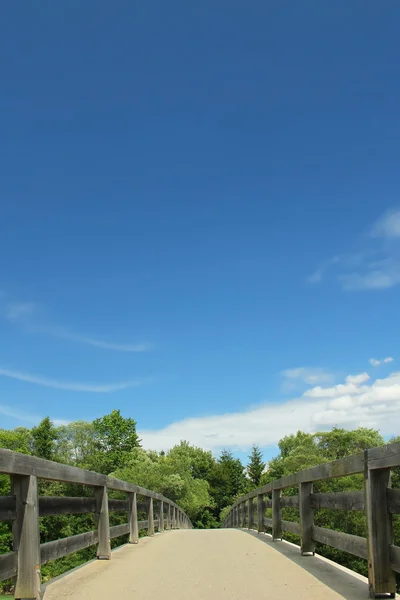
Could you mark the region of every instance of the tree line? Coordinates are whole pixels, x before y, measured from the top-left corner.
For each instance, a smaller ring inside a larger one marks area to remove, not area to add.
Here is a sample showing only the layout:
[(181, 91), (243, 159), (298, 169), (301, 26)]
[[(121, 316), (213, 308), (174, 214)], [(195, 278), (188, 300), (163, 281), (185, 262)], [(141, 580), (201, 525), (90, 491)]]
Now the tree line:
[[(136, 421), (123, 417), (118, 409), (92, 422), (80, 421), (56, 427), (48, 417), (31, 429), (19, 427), (12, 430), (0, 429), (0, 447), (79, 467), (123, 479), (163, 494), (181, 506), (189, 516), (195, 528), (219, 528), (227, 511), (236, 498), (259, 486), (278, 478), (312, 466), (354, 454), (368, 448), (384, 444), (384, 440), (377, 430), (361, 428), (351, 431), (335, 428), (330, 431), (310, 434), (300, 431), (279, 441), (279, 454), (266, 464), (259, 446), (253, 446), (246, 465), (228, 450), (223, 450), (217, 458), (211, 452), (191, 445), (186, 440), (164, 453), (144, 449), (136, 431)], [(58, 515), (40, 518), (41, 541), (45, 542), (95, 529), (94, 514)], [(367, 535), (364, 513), (327, 510), (316, 511), (315, 520), (317, 525), (363, 536)], [(42, 573), (45, 580), (55, 576), (95, 556), (95, 549), (89, 548), (44, 566)], [(39, 495), (90, 496), (92, 491), (80, 485), (40, 481)], [(315, 492), (356, 490), (363, 489), (363, 476), (355, 475), (314, 484)], [(321, 545), (317, 552), (366, 575), (366, 561)], [(10, 551), (12, 538), (10, 523), (0, 523), (0, 554)], [(10, 494), (10, 482), (8, 477), (0, 475), (0, 495)], [(127, 515), (122, 513), (110, 513), (111, 526), (127, 522)], [(299, 521), (298, 510), (286, 508), (283, 512), (283, 519)], [(396, 543), (400, 544), (400, 523), (395, 523)], [(12, 582), (5, 582), (0, 592), (12, 591)], [(393, 478), (394, 485), (399, 487), (400, 477), (396, 471)], [(286, 538), (298, 543), (297, 537), (287, 533)], [(110, 497), (123, 498), (119, 492), (110, 492)], [(122, 544), (126, 539), (113, 540), (113, 545)], [(285, 492), (296, 494), (297, 489)]]

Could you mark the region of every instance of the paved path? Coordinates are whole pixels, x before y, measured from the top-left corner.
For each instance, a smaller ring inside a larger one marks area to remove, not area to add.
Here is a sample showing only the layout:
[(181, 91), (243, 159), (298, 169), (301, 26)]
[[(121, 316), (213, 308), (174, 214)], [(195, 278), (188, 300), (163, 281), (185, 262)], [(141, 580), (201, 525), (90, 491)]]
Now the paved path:
[(275, 598), (282, 600), (290, 599), (325, 600), (368, 600), (368, 588), (365, 580), (318, 557), (301, 557), (298, 548), (284, 542), (272, 542), (269, 536), (241, 530), (227, 529), (223, 530), (183, 530), (169, 531), (151, 538), (143, 538), (138, 545), (127, 545), (114, 552), (110, 561), (94, 561), (48, 585), (43, 600), (134, 600), (261, 600)]

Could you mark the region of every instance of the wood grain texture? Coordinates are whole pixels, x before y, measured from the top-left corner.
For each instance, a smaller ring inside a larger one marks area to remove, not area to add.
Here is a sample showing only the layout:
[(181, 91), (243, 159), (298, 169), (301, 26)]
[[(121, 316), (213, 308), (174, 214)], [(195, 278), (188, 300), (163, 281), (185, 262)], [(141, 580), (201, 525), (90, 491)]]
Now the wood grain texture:
[(38, 599), (40, 594), (40, 548), (39, 515), (38, 485), (36, 476), (14, 475), (11, 481), (13, 493), (16, 499), (16, 518), (13, 522), (13, 546), (17, 554), (17, 575), (14, 594), (16, 598)]
[(395, 467), (400, 466), (400, 442), (396, 442), (391, 444), (367, 450), (368, 460), (368, 469), (374, 469), (391, 468)]
[(311, 494), (311, 507), (314, 509), (329, 509), (355, 511), (364, 511), (365, 505), (364, 491), (357, 491), (355, 492), (339, 492)]
[(273, 521), (271, 518), (265, 517), (263, 519), (263, 523), (264, 527), (271, 529), (272, 529)]
[(391, 514), (400, 514), (400, 489), (394, 489), (388, 488), (387, 491), (387, 497), (388, 509)]
[(280, 502), (281, 496), (281, 489), (279, 488), (277, 489), (273, 489), (272, 494), (272, 519), (273, 523), (272, 530), (272, 536), (274, 540), (282, 539), (282, 511)]
[(115, 526), (110, 527), (110, 539), (113, 539), (129, 533), (130, 531), (130, 523), (125, 523), (127, 524), (123, 524)]
[(283, 531), (287, 531), (294, 534), (300, 535), (300, 524), (296, 522), (284, 520), (282, 518), (281, 523), (281, 527)]
[(312, 537), (312, 528), (314, 524), (314, 515), (311, 503), (311, 498), (313, 490), (313, 483), (309, 482), (300, 483), (299, 490), (299, 499), (300, 521), (301, 549), (301, 554), (312, 553), (314, 554), (315, 550), (315, 544)]
[(107, 488), (104, 486), (95, 489), (96, 511), (96, 523), (98, 534), (98, 539), (97, 558), (109, 560), (111, 558), (110, 531), (108, 505), (108, 495)]
[(128, 518), (130, 527), (129, 536), (129, 543), (133, 544), (137, 544), (139, 541), (138, 516), (137, 515), (138, 510), (137, 501), (137, 496), (136, 492), (129, 494), (128, 498), (129, 504)]
[(63, 557), (80, 550), (97, 544), (99, 539), (97, 530), (88, 532), (53, 541), (40, 545), (41, 563), (45, 564), (53, 560)]
[(400, 547), (394, 545), (390, 545), (389, 550), (391, 568), (398, 573), (400, 573)]
[(349, 534), (315, 526), (312, 526), (312, 539), (317, 542), (329, 545), (335, 548), (349, 553), (362, 558), (367, 559), (367, 540), (361, 537)]
[(299, 506), (299, 497), (298, 495), (294, 495), (292, 496), (282, 496), (280, 499), (280, 504), (282, 508), (285, 507), (289, 507), (298, 508)]
[(10, 521), (16, 519), (16, 511), (15, 504), (16, 500), (14, 495), (9, 496), (0, 496), (0, 522), (5, 521)]
[(0, 556), (0, 581), (11, 578), (16, 575), (17, 569), (17, 552), (11, 552)]
[[(393, 544), (392, 517), (388, 510), (387, 495), (387, 490), (390, 485), (390, 468), (384, 469), (366, 469), (365, 478), (365, 496), (367, 519), (368, 541), (368, 574), (371, 594), (391, 594), (396, 592), (396, 577), (390, 565), (389, 546)], [(365, 463), (370, 464), (369, 458)], [(369, 455), (368, 449), (365, 455)]]
[(262, 496), (261, 494), (257, 496), (257, 529), (259, 533), (263, 532), (264, 530), (264, 516), (265, 510), (264, 505), (264, 501), (263, 494)]

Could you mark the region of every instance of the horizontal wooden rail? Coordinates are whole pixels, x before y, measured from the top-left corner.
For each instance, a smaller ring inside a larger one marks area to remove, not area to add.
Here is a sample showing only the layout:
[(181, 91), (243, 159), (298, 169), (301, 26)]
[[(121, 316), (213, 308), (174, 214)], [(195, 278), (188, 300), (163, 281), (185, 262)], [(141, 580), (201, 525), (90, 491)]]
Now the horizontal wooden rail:
[(281, 522), (283, 531), (287, 531), (294, 534), (299, 535), (300, 535), (300, 524), (296, 522), (284, 520), (282, 518)]
[[(267, 529), (272, 529), (272, 538), (279, 541), (282, 537), (282, 532), (286, 531), (301, 536), (301, 554), (314, 553), (316, 543), (326, 544), (340, 550), (368, 560), (368, 572), (370, 591), (372, 595), (394, 595), (396, 590), (395, 572), (400, 572), (400, 547), (393, 545), (392, 522), (392, 514), (400, 514), (400, 489), (390, 489), (390, 468), (400, 467), (400, 441), (384, 446), (367, 450), (359, 454), (323, 464), (280, 478), (254, 490), (236, 500), (224, 520), (224, 527), (243, 527), (243, 521), (237, 518), (238, 514), (246, 514), (246, 507), (257, 498), (257, 526), (259, 534)], [(367, 519), (367, 538), (315, 526), (314, 521), (314, 510), (327, 509), (365, 512)], [(313, 493), (313, 482), (363, 473), (364, 481), (364, 491), (355, 491), (320, 493)], [(282, 510), (286, 508), (298, 508), (300, 517), (299, 523), (282, 519)], [(282, 496), (282, 490), (298, 487), (298, 495)], [(272, 518), (266, 518), (265, 513), (266, 508), (272, 508)], [(254, 526), (253, 517), (249, 523), (249, 529)]]
[(284, 496), (280, 498), (280, 506), (284, 508), (290, 507), (297, 508), (298, 508), (299, 504), (299, 497), (298, 495), (294, 495), (292, 496)]
[(325, 493), (311, 494), (310, 499), (311, 508), (316, 509), (329, 509), (355, 511), (364, 511), (364, 492), (355, 491), (357, 492), (341, 492)]
[(329, 545), (335, 548), (349, 553), (364, 559), (368, 559), (367, 548), (367, 541), (365, 538), (321, 527), (313, 526), (312, 529), (312, 537), (314, 541)]
[[(97, 545), (97, 558), (111, 559), (110, 540), (127, 535), (130, 543), (138, 543), (140, 531), (147, 530), (147, 535), (154, 535), (155, 527), (159, 532), (173, 528), (191, 528), (191, 523), (187, 515), (176, 503), (160, 494), (134, 484), (93, 472), (2, 449), (0, 449), (0, 473), (11, 475), (11, 494), (0, 498), (0, 521), (13, 521), (13, 542), (18, 551), (0, 555), (0, 581), (16, 576), (15, 597), (39, 600), (41, 596), (40, 585), (40, 564), (44, 564), (91, 546)], [(53, 515), (94, 513), (96, 522), (96, 530), (40, 544), (39, 518)], [(88, 486), (93, 489), (93, 497), (38, 497), (38, 478)], [(110, 527), (108, 514), (113, 511), (127, 512), (129, 522)], [(126, 499), (108, 499), (108, 490), (115, 490), (128, 494)], [(148, 517), (144, 520), (137, 520), (143, 513)]]

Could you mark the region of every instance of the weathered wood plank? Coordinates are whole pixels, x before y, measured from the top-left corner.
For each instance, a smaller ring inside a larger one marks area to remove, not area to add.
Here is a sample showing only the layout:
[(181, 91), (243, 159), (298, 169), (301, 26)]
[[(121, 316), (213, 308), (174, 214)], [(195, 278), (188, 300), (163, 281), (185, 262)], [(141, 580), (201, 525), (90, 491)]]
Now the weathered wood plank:
[[(371, 594), (391, 594), (396, 592), (396, 577), (390, 565), (389, 546), (393, 544), (392, 517), (388, 510), (387, 495), (387, 489), (390, 485), (390, 468), (366, 470), (365, 475), (365, 496), (368, 532), (368, 571), (370, 590)], [(365, 455), (369, 455), (368, 449)]]
[(272, 508), (272, 500), (269, 498), (264, 498), (264, 507), (265, 509), (270, 508)]
[(274, 540), (278, 540), (282, 539), (282, 511), (280, 502), (281, 496), (281, 489), (273, 489), (272, 494), (272, 519), (273, 523), (272, 532), (272, 536)]
[(0, 522), (5, 521), (10, 521), (16, 519), (15, 496), (13, 495), (9, 496), (0, 496)]
[(41, 517), (58, 514), (81, 514), (95, 512), (96, 508), (96, 503), (95, 498), (81, 497), (39, 497), (39, 514)]
[(232, 505), (235, 506), (244, 501), (256, 497), (260, 494), (264, 495), (271, 492), (274, 489), (283, 489), (296, 486), (303, 482), (311, 482), (334, 478), (364, 472), (364, 453), (359, 454), (316, 466), (281, 478), (256, 489), (241, 497)]
[(84, 533), (53, 541), (40, 545), (41, 563), (45, 564), (49, 562), (94, 545), (98, 543), (98, 531), (91, 531)]
[(159, 508), (159, 523), (158, 528), (159, 532), (163, 532), (164, 530), (164, 502), (162, 501), (160, 501)]
[(11, 552), (0, 556), (0, 581), (11, 578), (16, 575), (17, 569), (17, 552)]
[(106, 476), (67, 465), (4, 449), (0, 449), (0, 473), (15, 475), (33, 475), (43, 479), (67, 482), (93, 486), (100, 485), (105, 485), (106, 480)]
[(264, 530), (264, 515), (265, 511), (264, 504), (264, 499), (262, 494), (261, 494), (257, 496), (257, 529), (259, 533), (263, 532)]
[(396, 489), (388, 488), (387, 491), (387, 497), (388, 509), (391, 514), (400, 514), (400, 489)]
[(320, 527), (314, 525), (312, 528), (312, 539), (316, 542), (322, 543), (333, 547), (340, 550), (345, 551), (361, 558), (367, 559), (367, 540), (361, 537)]
[(266, 527), (272, 529), (273, 523), (273, 522), (271, 518), (264, 517), (263, 519), (263, 523), (264, 527)]
[(148, 523), (148, 536), (154, 536), (154, 515), (153, 502), (153, 498), (149, 496), (148, 501), (147, 517)]
[(334, 478), (364, 472), (364, 455), (361, 453), (359, 454), (316, 466), (299, 472), (294, 474), (285, 476), (280, 479), (273, 482), (274, 488), (279, 489), (295, 486), (303, 482), (313, 482), (321, 480)]
[(110, 527), (110, 539), (113, 539), (129, 533), (130, 531), (130, 523), (125, 523), (127, 524), (123, 524), (115, 526)]
[(313, 490), (313, 482), (302, 482), (299, 487), (299, 499), (300, 521), (301, 549), (301, 554), (311, 553), (314, 554), (315, 550), (315, 544), (312, 538), (312, 528), (314, 524), (314, 515), (311, 503), (311, 498)]
[(137, 515), (138, 511), (137, 500), (137, 493), (131, 493), (128, 498), (129, 504), (128, 520), (129, 520), (130, 529), (129, 544), (136, 544), (139, 542), (138, 519)]
[(143, 521), (138, 521), (138, 529), (140, 530), (147, 529), (148, 527), (148, 520), (141, 520)]
[(108, 495), (107, 488), (104, 486), (95, 489), (96, 509), (96, 525), (99, 539), (97, 551), (97, 558), (107, 560), (111, 559), (110, 534), (109, 516), (108, 507)]
[(367, 451), (368, 455), (368, 468), (371, 469), (392, 468), (395, 467), (400, 466), (400, 442), (396, 442), (391, 444), (375, 448), (370, 449)]
[(311, 494), (310, 502), (313, 509), (329, 509), (355, 511), (364, 511), (365, 504), (364, 493), (363, 491), (358, 491), (354, 492), (341, 492), (323, 493)]
[(250, 530), (254, 528), (254, 503), (253, 499), (249, 499), (248, 502), (248, 529)]
[(389, 550), (391, 567), (395, 572), (400, 573), (400, 547), (394, 545), (390, 545)]
[(36, 476), (14, 475), (11, 479), (12, 491), (16, 499), (16, 518), (13, 522), (13, 547), (17, 554), (17, 575), (14, 594), (16, 598), (37, 599), (40, 594), (40, 546), (38, 484)]
[(295, 508), (299, 507), (299, 497), (298, 495), (294, 495), (292, 496), (282, 496), (280, 499), (280, 504), (282, 508), (285, 507), (291, 507)]
[(288, 521), (282, 519), (281, 523), (282, 525), (282, 529), (283, 531), (287, 531), (294, 534), (300, 535), (300, 524), (296, 522)]

